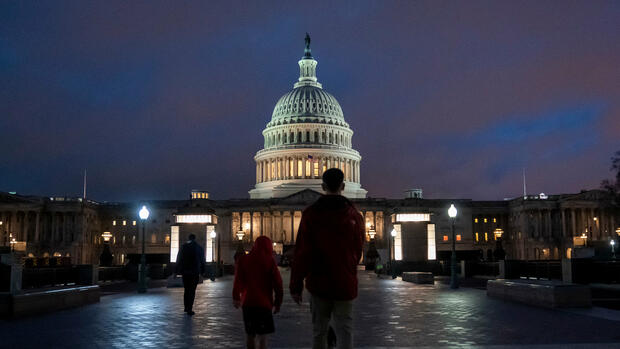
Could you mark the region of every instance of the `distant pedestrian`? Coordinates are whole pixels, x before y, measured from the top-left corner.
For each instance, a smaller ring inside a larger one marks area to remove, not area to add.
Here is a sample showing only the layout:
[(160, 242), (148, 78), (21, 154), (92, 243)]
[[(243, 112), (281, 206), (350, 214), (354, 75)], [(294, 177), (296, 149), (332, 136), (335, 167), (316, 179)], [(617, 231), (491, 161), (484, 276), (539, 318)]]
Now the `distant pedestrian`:
[(205, 268), (206, 264), (204, 251), (202, 247), (195, 241), (196, 237), (194, 234), (190, 234), (187, 242), (182, 245), (178, 252), (176, 264), (176, 274), (182, 275), (184, 290), (184, 310), (189, 316), (196, 314), (193, 310), (193, 305), (195, 297), (196, 288), (199, 282), (199, 275), (205, 273)]
[(237, 308), (242, 307), (244, 324), (247, 337), (247, 348), (256, 348), (257, 344), (260, 349), (267, 348), (267, 339), (266, 335), (275, 332), (274, 322), (272, 314), (279, 313), (283, 295), (283, 288), (281, 276), (272, 254), (273, 249), (271, 240), (265, 236), (260, 236), (255, 241), (252, 249), (249, 254), (242, 256), (236, 261), (233, 291), (233, 305)]
[(333, 168), (324, 172), (322, 186), (325, 194), (303, 212), (298, 233), (292, 267), (290, 286), (291, 295), (296, 303), (301, 304), (304, 281), (311, 296), (310, 302), (313, 327), (313, 349), (328, 348), (329, 325), (333, 326), (337, 341), (337, 348), (353, 348), (353, 324), (352, 313), (353, 301), (357, 296), (357, 265), (361, 258), (364, 234), (363, 218), (351, 202), (341, 194), (344, 189), (344, 175), (341, 170)]

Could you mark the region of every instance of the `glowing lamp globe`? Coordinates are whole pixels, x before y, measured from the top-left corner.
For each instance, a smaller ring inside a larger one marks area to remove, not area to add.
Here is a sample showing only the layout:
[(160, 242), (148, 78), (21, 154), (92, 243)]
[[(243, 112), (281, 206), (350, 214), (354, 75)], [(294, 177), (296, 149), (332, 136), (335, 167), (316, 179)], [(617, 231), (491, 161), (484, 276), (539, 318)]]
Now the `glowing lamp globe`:
[(140, 219), (144, 220), (148, 219), (149, 215), (149, 211), (146, 206), (143, 206), (139, 212), (139, 215)]
[(448, 210), (448, 214), (450, 218), (455, 218), (457, 215), (457, 210), (453, 203)]
[(213, 239), (216, 238), (216, 233), (215, 231), (211, 231), (210, 233), (210, 237)]

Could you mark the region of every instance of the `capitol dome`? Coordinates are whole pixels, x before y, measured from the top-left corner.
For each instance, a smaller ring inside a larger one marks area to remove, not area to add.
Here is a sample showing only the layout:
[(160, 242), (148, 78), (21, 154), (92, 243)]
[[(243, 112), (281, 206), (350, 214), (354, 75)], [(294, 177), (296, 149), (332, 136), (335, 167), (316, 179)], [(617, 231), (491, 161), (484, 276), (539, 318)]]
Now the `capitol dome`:
[(365, 198), (367, 192), (360, 186), (360, 154), (352, 148), (352, 140), (353, 132), (345, 120), (341, 106), (335, 98), (323, 89), (316, 76), (316, 67), (318, 63), (311, 55), (309, 36), (306, 36), (306, 46), (304, 55), (298, 63), (300, 68), (300, 77), (291, 90), (282, 96), (275, 105), (272, 115), (263, 132), (264, 140), (264, 148), (258, 152), (254, 158), (256, 162), (256, 187), (250, 191), (250, 197), (256, 199), (288, 196), (304, 189), (311, 189), (321, 193), (322, 173), (329, 168), (339, 168), (345, 173), (345, 188), (343, 195), (352, 198)]

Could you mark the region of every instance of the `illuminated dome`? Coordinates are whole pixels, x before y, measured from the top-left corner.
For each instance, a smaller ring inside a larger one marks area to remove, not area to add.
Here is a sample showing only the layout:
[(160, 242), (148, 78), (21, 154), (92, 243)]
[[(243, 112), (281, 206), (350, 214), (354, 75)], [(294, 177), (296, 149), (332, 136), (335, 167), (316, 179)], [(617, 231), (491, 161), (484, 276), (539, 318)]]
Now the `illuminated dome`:
[(360, 154), (352, 148), (352, 140), (353, 132), (345, 120), (341, 106), (335, 98), (324, 90), (316, 77), (316, 67), (318, 63), (311, 55), (310, 46), (310, 39), (307, 35), (304, 55), (298, 63), (300, 68), (300, 77), (291, 90), (280, 98), (274, 108), (271, 120), (263, 131), (265, 149), (259, 150), (254, 158), (256, 162), (256, 187), (249, 192), (252, 198), (260, 198), (283, 197), (305, 189), (312, 189), (321, 193), (321, 176), (326, 169), (335, 167), (341, 169), (345, 174), (345, 190), (343, 195), (352, 198), (365, 198), (367, 192), (360, 186)]
[(274, 109), (271, 122), (266, 127), (289, 123), (308, 122), (334, 124), (348, 127), (349, 125), (345, 122), (342, 110), (339, 103), (332, 95), (325, 91), (321, 87), (306, 85), (295, 88), (281, 97)]

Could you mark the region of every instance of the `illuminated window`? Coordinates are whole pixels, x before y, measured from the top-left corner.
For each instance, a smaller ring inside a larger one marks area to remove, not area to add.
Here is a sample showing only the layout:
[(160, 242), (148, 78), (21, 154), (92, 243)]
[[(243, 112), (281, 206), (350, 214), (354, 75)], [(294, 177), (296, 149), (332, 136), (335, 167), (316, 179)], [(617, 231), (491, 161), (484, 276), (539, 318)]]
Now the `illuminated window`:
[(216, 259), (215, 250), (214, 248), (215, 238), (213, 238), (211, 233), (216, 231), (215, 230), (215, 226), (211, 225), (209, 225), (206, 229), (206, 242), (205, 257), (207, 262), (214, 262)]
[(474, 221), (476, 223), (478, 223), (478, 218), (475, 218)]
[(456, 236), (456, 241), (461, 241), (461, 236), (462, 235), (458, 234)]
[(290, 160), (289, 163), (289, 175), (294, 176), (294, 161)]
[(485, 241), (488, 241), (488, 233), (487, 232), (483, 233), (485, 234)]
[(212, 216), (210, 215), (176, 215), (176, 222), (179, 223), (212, 223)]
[(136, 225), (136, 221), (134, 221), (136, 220), (132, 221), (132, 225), (135, 226)]
[(170, 261), (171, 263), (175, 263), (179, 249), (179, 227), (177, 226), (171, 226), (170, 243)]
[(479, 242), (479, 234), (477, 231), (475, 234), (475, 241), (478, 242)]
[(168, 233), (165, 237), (165, 244), (170, 244), (170, 236)]
[(307, 176), (310, 176), (311, 174), (311, 162), (310, 160), (306, 160), (306, 172)]
[(278, 178), (281, 178), (282, 176), (282, 172), (281, 163), (282, 162), (278, 161), (277, 166), (277, 174)]
[(156, 234), (152, 234), (151, 237), (151, 243), (153, 244), (157, 243), (157, 238)]
[(444, 243), (446, 241), (448, 241), (448, 235), (443, 235), (443, 239)]
[(427, 249), (428, 256), (428, 260), (436, 260), (436, 252), (435, 231), (435, 225), (433, 224), (428, 224), (427, 227), (427, 239), (428, 251)]
[(303, 166), (301, 158), (299, 161), (298, 159), (298, 177), (302, 177), (303, 175)]
[(484, 218), (484, 223), (487, 223), (487, 218)]
[(493, 217), (493, 223), (496, 223), (497, 222), (495, 217), (494, 219)]
[(402, 260), (402, 246), (401, 229), (401, 225), (399, 224), (395, 224), (394, 227), (395, 234), (394, 239), (394, 259), (397, 260)]
[(116, 226), (116, 220), (112, 220), (114, 221), (112, 222), (113, 226)]
[(126, 226), (126, 220), (123, 220), (122, 223), (123, 226)]
[(406, 213), (404, 214), (397, 214), (396, 217), (396, 221), (401, 222), (426, 222), (430, 221), (430, 214), (426, 213)]
[(319, 166), (318, 162), (314, 162), (314, 176), (317, 177), (319, 176)]

